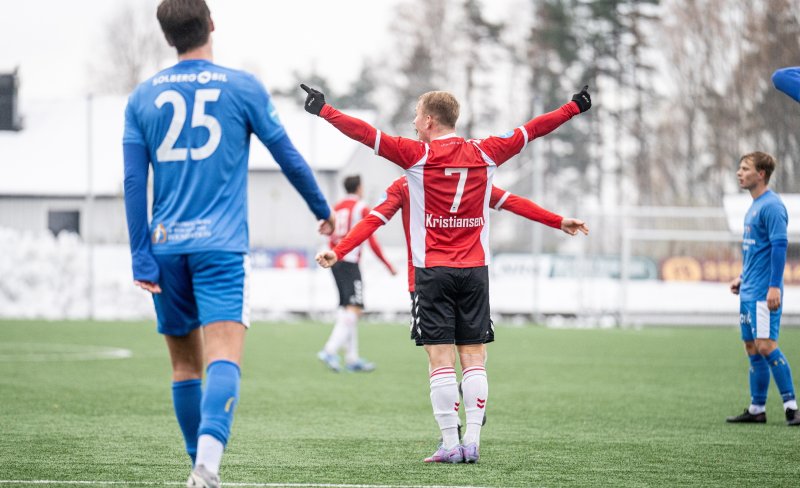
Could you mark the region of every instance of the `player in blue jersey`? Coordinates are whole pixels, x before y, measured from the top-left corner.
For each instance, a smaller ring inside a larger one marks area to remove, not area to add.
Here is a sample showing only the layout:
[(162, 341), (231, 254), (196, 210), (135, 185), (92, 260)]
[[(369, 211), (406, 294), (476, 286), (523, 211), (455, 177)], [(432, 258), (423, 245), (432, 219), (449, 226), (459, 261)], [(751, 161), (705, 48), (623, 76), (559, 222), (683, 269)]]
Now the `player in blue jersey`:
[(776, 166), (775, 158), (763, 152), (752, 152), (742, 157), (736, 174), (740, 187), (749, 191), (754, 201), (745, 216), (742, 250), (743, 258), (742, 274), (730, 283), (731, 292), (740, 296), (740, 319), (741, 335), (750, 363), (749, 378), (751, 397), (751, 404), (742, 414), (726, 418), (727, 422), (738, 423), (766, 423), (765, 407), (771, 372), (782, 398), (787, 425), (800, 425), (800, 421), (790, 367), (777, 342), (780, 327), (783, 293), (783, 276), (786, 259), (788, 214), (779, 196), (768, 188), (769, 179)]
[[(227, 442), (238, 397), (243, 341), (249, 324), (248, 307), (249, 244), (247, 210), (247, 179), (250, 136), (254, 133), (269, 150), (293, 186), (300, 193), (320, 223), (320, 231), (328, 235), (333, 229), (333, 215), (306, 162), (294, 147), (278, 119), (266, 89), (253, 75), (213, 64), (210, 32), (215, 29), (205, 0), (165, 0), (158, 6), (157, 17), (168, 43), (177, 49), (179, 62), (142, 83), (131, 93), (126, 110), (124, 138), (125, 199), (135, 284), (153, 294), (159, 332), (165, 337), (172, 364), (174, 410), (194, 467), (186, 486), (219, 486), (219, 465)], [(147, 193), (148, 170), (153, 167), (152, 221), (148, 224)], [(205, 357), (207, 362), (205, 388), (201, 387)]]
[(795, 67), (789, 67), (776, 70), (772, 76), (773, 83), (776, 88), (795, 100), (795, 101), (800, 102), (800, 66)]

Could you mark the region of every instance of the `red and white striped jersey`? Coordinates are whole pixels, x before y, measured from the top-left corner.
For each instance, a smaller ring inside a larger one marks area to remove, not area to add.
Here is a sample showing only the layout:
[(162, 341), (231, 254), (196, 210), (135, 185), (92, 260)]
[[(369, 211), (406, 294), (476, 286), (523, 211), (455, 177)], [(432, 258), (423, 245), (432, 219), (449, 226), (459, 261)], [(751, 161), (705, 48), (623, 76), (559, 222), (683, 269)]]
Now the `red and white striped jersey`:
[(525, 148), (530, 140), (547, 134), (580, 112), (575, 102), (569, 102), (557, 110), (538, 117), (500, 137), (493, 136), (482, 140), (466, 140), (452, 133), (426, 143), (416, 140), (383, 134), (365, 122), (343, 114), (329, 105), (324, 106), (320, 115), (346, 135), (373, 148), (375, 153), (393, 162), (406, 170), (410, 205), (409, 210), (409, 240), (414, 267), (443, 266), (461, 268), (485, 266), (490, 262), (489, 242), (489, 206), (494, 169)]
[[(395, 180), (386, 190), (381, 202), (372, 209), (367, 216), (360, 221), (333, 249), (339, 261), (370, 237), (381, 226), (387, 223), (400, 210), (406, 240), (409, 290), (413, 292), (415, 288), (414, 283), (415, 277), (410, 244), (409, 218), (410, 200), (407, 178), (403, 176)], [(492, 186), (489, 206), (496, 210), (508, 210), (527, 219), (539, 222), (554, 228), (560, 228), (563, 219), (561, 216), (544, 209), (531, 201), (494, 186)]]
[[(335, 215), (335, 228), (329, 239), (330, 247), (334, 248), (348, 233), (354, 227), (365, 217), (369, 214), (369, 208), (354, 194), (348, 194), (345, 198), (340, 201), (334, 206), (333, 211)], [(378, 243), (374, 237), (370, 236), (369, 241), (370, 246), (376, 255), (387, 267), (390, 271), (394, 272), (390, 263), (386, 260)], [(359, 263), (363, 241), (339, 260), (355, 263)]]

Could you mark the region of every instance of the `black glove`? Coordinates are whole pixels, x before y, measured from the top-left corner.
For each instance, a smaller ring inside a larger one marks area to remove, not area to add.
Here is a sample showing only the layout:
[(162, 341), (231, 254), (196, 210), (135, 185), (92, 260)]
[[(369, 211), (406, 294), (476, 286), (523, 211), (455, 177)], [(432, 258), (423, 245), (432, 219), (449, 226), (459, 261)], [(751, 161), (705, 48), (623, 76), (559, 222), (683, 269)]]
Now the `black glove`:
[(304, 106), (305, 110), (311, 114), (319, 116), (321, 111), (325, 104), (325, 99), (323, 93), (304, 84), (300, 84), (300, 87), (308, 94)]
[(584, 86), (580, 92), (573, 95), (572, 100), (577, 104), (579, 108), (581, 113), (585, 112), (590, 109), (592, 104), (590, 95), (588, 91), (588, 85), (584, 85)]

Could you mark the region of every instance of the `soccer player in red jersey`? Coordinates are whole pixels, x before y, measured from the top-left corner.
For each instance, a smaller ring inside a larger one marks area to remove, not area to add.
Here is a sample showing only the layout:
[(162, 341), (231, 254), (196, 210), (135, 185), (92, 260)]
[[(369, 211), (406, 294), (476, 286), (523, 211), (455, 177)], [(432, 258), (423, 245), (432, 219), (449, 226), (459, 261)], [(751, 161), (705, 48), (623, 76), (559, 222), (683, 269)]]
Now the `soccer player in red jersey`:
[[(316, 258), (319, 264), (326, 268), (334, 267), (354, 249), (358, 247), (380, 227), (385, 224), (400, 210), (407, 245), (408, 287), (411, 298), (411, 337), (418, 346), (422, 345), (421, 329), (417, 325), (415, 309), (415, 274), (409, 242), (409, 214), (410, 202), (407, 179), (403, 176), (394, 181), (386, 190), (381, 202), (343, 238), (332, 249), (319, 253)], [(582, 220), (562, 217), (542, 208), (531, 201), (494, 186), (491, 191), (489, 206), (497, 211), (506, 210), (526, 218), (561, 230), (570, 235), (576, 235), (579, 231), (587, 235), (589, 230)], [(468, 427), (467, 434), (464, 438), (464, 444), (468, 446), (472, 445), (479, 446), (480, 440), (480, 432), (484, 418), (486, 397), (482, 398), (484, 408), (480, 408), (477, 397), (482, 391), (473, 392), (474, 380), (485, 376), (485, 365), (469, 367), (462, 362), (464, 399)], [(494, 332), (491, 326), (483, 344), (494, 341)]]
[[(466, 140), (456, 135), (455, 128), (460, 106), (452, 94), (440, 91), (427, 92), (418, 99), (414, 124), (419, 140), (389, 136), (360, 120), (346, 115), (325, 103), (324, 94), (301, 84), (308, 95), (304, 105), (306, 111), (324, 118), (347, 136), (372, 148), (376, 154), (390, 160), (406, 170), (410, 202), (409, 221), (409, 239), (415, 271), (415, 321), (429, 359), (431, 400), (435, 417), (442, 433), (442, 444), (425, 462), (475, 462), (479, 459), (477, 442), (462, 446), (458, 434), (459, 396), (455, 370), (455, 343), (462, 366), (465, 410), (485, 409), (488, 387), (485, 369), (485, 341), (491, 329), (489, 306), (488, 264), (490, 260), (488, 245), (488, 213), (494, 169), (524, 149), (531, 140), (547, 134), (574, 116), (589, 109), (592, 103), (587, 87), (572, 96), (572, 100), (558, 109), (535, 118), (502, 136), (476, 140)], [(469, 419), (465, 439), (473, 439), (475, 426)]]
[[(342, 256), (332, 269), (340, 299), (336, 322), (330, 336), (323, 349), (318, 354), (318, 358), (333, 371), (338, 372), (342, 369), (337, 351), (345, 349), (345, 368), (352, 372), (369, 372), (375, 370), (375, 365), (359, 357), (358, 346), (357, 324), (363, 310), (363, 288), (359, 266), (361, 247), (359, 243)], [(361, 199), (363, 195), (360, 175), (353, 175), (345, 178), (343, 183), (347, 196), (336, 204), (333, 211), (336, 219), (336, 225), (330, 239), (331, 248), (337, 245), (354, 226), (369, 215), (370, 210)], [(369, 243), (372, 250), (393, 275), (397, 273), (384, 256), (376, 239), (370, 235)]]
[[(407, 247), (408, 287), (413, 303), (414, 283), (414, 269), (409, 241), (409, 191), (406, 177), (402, 176), (394, 181), (386, 190), (380, 202), (343, 237), (339, 237), (337, 243), (329, 250), (319, 253), (316, 257), (317, 262), (325, 268), (331, 268), (344, 259), (366, 240), (371, 238), (376, 230), (390, 221), (399, 209), (400, 210)], [(580, 232), (588, 235), (589, 230), (584, 221), (573, 218), (565, 218), (549, 211), (526, 199), (495, 186), (492, 186), (489, 207), (497, 211), (506, 210), (525, 218), (558, 229), (573, 236)], [(412, 338), (417, 339), (412, 329)], [(417, 345), (423, 345), (419, 341)]]

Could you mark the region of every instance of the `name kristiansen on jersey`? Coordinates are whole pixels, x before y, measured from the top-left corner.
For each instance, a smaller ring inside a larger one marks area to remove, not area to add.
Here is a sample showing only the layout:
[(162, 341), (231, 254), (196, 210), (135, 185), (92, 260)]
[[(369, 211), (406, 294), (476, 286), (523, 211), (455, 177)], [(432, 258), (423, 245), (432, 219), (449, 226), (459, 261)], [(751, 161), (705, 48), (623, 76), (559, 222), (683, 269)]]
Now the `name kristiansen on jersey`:
[(428, 228), (458, 228), (479, 227), (484, 225), (484, 217), (471, 218), (441, 217), (443, 216), (434, 217), (433, 214), (427, 213), (426, 216), (426, 222), (425, 226)]

